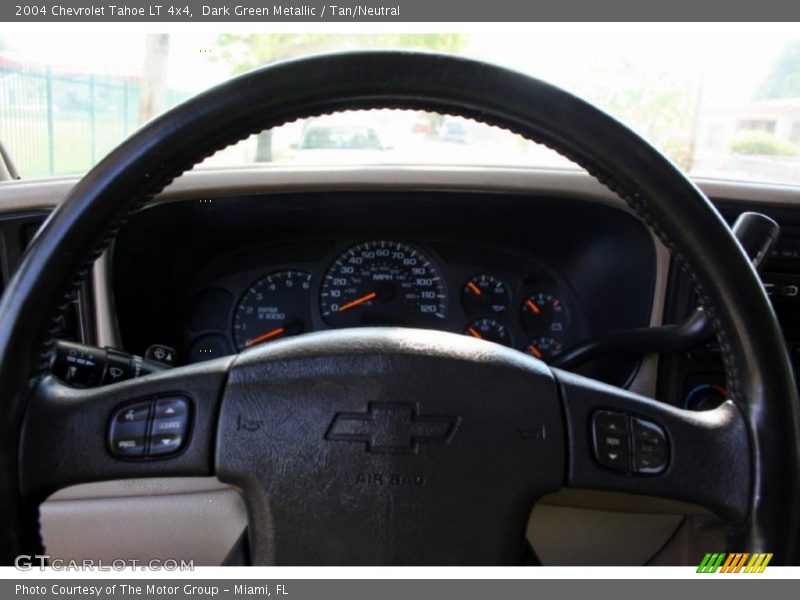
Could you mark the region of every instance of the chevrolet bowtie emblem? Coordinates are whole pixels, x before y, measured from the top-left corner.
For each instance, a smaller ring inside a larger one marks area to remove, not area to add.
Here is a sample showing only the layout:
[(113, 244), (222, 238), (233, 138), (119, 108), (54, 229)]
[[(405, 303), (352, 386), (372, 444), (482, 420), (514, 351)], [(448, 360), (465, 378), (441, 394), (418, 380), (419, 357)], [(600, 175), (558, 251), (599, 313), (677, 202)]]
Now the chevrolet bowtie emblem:
[(451, 416), (424, 416), (419, 414), (417, 406), (412, 403), (393, 403), (375, 402), (369, 404), (366, 413), (336, 413), (325, 435), (325, 440), (365, 443), (367, 453), (413, 453), (418, 451), (420, 444), (449, 443), (460, 418)]

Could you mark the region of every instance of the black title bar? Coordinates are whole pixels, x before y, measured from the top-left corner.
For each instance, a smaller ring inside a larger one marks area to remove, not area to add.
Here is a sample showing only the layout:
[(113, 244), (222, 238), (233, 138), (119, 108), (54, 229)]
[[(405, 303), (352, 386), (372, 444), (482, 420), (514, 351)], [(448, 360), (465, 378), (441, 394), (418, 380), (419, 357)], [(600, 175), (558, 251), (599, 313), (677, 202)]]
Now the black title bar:
[(160, 0), (121, 0), (109, 2), (104, 0), (13, 0), (0, 3), (0, 22), (227, 22), (259, 23), (282, 22), (532, 22), (555, 21), (670, 21), (743, 22), (796, 21), (800, 15), (800, 3), (795, 0), (673, 0), (666, 1), (640, 0), (415, 0), (315, 0), (276, 2), (265, 0), (177, 0), (173, 3)]

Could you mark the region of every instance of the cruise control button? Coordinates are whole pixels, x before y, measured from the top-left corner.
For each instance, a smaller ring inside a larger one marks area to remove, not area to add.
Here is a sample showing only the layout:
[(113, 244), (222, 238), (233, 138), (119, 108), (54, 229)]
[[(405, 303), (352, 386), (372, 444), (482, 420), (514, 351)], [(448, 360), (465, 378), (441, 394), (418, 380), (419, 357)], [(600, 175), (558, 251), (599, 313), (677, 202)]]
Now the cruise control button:
[(664, 443), (656, 444), (636, 439), (634, 442), (634, 449), (637, 454), (644, 454), (656, 457), (664, 458), (666, 455), (666, 449)]
[(634, 439), (638, 439), (654, 443), (666, 444), (666, 437), (662, 428), (654, 423), (640, 418), (632, 418), (633, 428), (633, 433)]
[(668, 445), (666, 435), (660, 426), (652, 422), (637, 418), (632, 418), (633, 430), (633, 470), (639, 474), (654, 475), (665, 470), (668, 460)]
[(664, 470), (666, 466), (666, 458), (639, 452), (634, 454), (634, 471), (643, 474), (657, 474)]

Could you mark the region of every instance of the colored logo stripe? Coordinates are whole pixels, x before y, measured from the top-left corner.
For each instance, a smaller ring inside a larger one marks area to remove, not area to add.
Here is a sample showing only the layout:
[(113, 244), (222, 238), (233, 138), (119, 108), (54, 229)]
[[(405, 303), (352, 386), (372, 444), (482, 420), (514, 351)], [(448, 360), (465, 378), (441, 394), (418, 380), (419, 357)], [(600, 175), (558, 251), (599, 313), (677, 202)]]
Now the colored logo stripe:
[(765, 554), (754, 554), (744, 571), (746, 573), (763, 573), (771, 559), (773, 555), (772, 553)]
[(719, 570), (720, 573), (763, 573), (773, 556), (773, 553), (706, 553), (696, 572), (701, 573), (715, 573)]
[(697, 570), (698, 573), (715, 573), (726, 557), (726, 553), (706, 553)]
[(722, 567), (721, 572), (728, 573), (737, 573), (741, 570), (750, 554), (748, 553), (734, 553), (729, 555)]

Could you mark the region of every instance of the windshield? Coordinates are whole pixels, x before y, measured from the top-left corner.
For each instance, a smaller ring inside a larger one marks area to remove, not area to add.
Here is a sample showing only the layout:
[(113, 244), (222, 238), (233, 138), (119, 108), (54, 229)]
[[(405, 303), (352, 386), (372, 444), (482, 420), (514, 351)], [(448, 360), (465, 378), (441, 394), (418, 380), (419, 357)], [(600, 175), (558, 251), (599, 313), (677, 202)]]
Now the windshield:
[[(274, 61), (321, 52), (367, 48), (410, 48), (448, 52), (500, 64), (554, 83), (588, 99), (638, 131), (693, 176), (800, 184), (800, 34), (781, 26), (715, 27), (710, 25), (686, 30), (658, 28), (650, 31), (637, 24), (594, 30), (576, 25), (548, 30), (531, 26), (525, 33), (312, 34), (102, 34), (44, 35), (0, 33), (0, 139), (24, 179), (83, 173), (141, 125), (194, 94), (239, 73)], [(258, 134), (211, 157), (198, 168), (253, 164), (265, 167), (301, 164), (380, 163), (500, 165), (558, 168), (576, 168), (559, 155), (508, 132), (450, 116), (406, 111), (379, 110), (345, 113), (301, 121)]]

